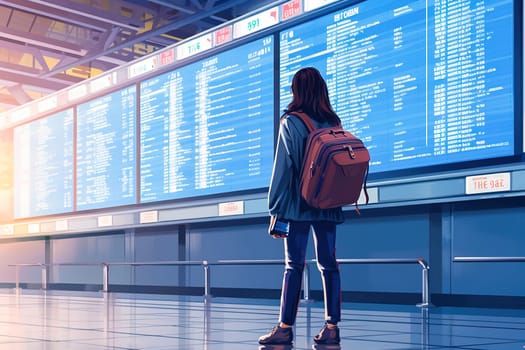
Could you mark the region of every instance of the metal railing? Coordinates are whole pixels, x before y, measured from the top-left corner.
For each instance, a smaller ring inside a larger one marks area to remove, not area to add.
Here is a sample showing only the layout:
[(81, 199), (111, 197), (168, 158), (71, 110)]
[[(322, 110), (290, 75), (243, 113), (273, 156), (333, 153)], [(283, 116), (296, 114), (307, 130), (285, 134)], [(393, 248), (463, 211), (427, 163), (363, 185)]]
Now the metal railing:
[(46, 264), (36, 263), (26, 263), (24, 264), (10, 264), (7, 266), (11, 267), (15, 267), (15, 286), (16, 290), (19, 290), (20, 281), (19, 283), (20, 275), (20, 268), (25, 267), (41, 267), (41, 274), (42, 276), (41, 281), (42, 289), (47, 289), (47, 266)]
[(161, 261), (157, 262), (121, 262), (103, 263), (103, 292), (109, 292), (109, 269), (110, 265), (113, 266), (205, 266), (205, 261)]
[(418, 263), (422, 268), (422, 288), (421, 292), (422, 296), (422, 302), (416, 305), (419, 307), (428, 307), (432, 306), (430, 299), (429, 286), (429, 271), (430, 267), (428, 263), (422, 258), (411, 259), (395, 258), (369, 258), (365, 259), (338, 259), (339, 264), (411, 264)]
[(54, 264), (34, 263), (24, 263), (22, 264), (9, 264), (8, 267), (15, 267), (15, 287), (17, 290), (20, 289), (20, 268), (27, 267), (41, 267), (41, 288), (45, 291), (47, 288), (47, 282), (48, 268), (54, 266), (101, 266), (103, 269), (103, 276), (105, 275), (104, 266), (107, 263), (58, 263)]
[[(363, 258), (361, 259), (338, 259), (339, 264), (411, 264), (418, 263), (422, 268), (422, 302), (416, 305), (420, 307), (427, 307), (432, 306), (429, 294), (429, 277), (428, 273), (430, 268), (427, 262), (421, 258), (413, 259), (391, 258)], [(258, 265), (262, 264), (269, 265), (284, 264), (283, 260), (220, 260), (214, 263), (208, 263), (208, 268), (205, 273), (205, 296), (210, 295), (209, 268), (210, 265)], [(317, 259), (306, 260), (305, 268), (303, 274), (303, 299), (307, 301), (310, 300), (310, 273), (309, 264), (317, 264)]]
[(471, 256), (473, 257), (455, 257), (453, 258), (453, 262), (525, 262), (525, 257), (515, 256), (505, 256), (507, 257), (499, 256), (493, 256), (487, 257), (479, 256), (475, 257)]
[[(171, 261), (149, 262), (113, 262), (91, 263), (67, 263), (45, 264), (40, 263), (26, 264), (9, 264), (10, 267), (15, 267), (16, 271), (15, 276), (15, 287), (18, 291), (20, 287), (20, 269), (27, 267), (41, 267), (42, 279), (42, 289), (47, 290), (47, 276), (49, 267), (62, 266), (100, 266), (102, 269), (102, 292), (110, 292), (109, 286), (110, 266), (202, 266), (204, 270), (204, 297), (208, 298), (211, 297), (211, 266), (224, 266), (269, 265), (284, 265), (284, 260), (220, 260), (213, 262), (205, 261)], [(414, 259), (384, 258), (364, 258), (362, 259), (338, 259), (339, 264), (411, 264), (418, 263), (422, 268), (422, 302), (416, 305), (420, 307), (427, 307), (432, 306), (429, 294), (429, 277), (428, 272), (430, 268), (427, 262), (421, 258)], [(303, 274), (303, 299), (306, 301), (310, 300), (310, 270), (309, 265), (318, 263), (315, 259), (306, 261), (305, 268)]]

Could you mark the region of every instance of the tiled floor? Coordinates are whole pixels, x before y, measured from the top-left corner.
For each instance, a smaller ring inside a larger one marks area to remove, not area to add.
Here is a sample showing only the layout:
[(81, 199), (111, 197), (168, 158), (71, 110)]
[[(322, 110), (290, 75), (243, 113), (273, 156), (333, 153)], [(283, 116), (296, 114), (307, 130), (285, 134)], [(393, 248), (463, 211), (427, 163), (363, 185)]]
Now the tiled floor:
[[(12, 290), (0, 290), (0, 350), (60, 350), (64, 349), (87, 350), (118, 349), (164, 350), (179, 349), (189, 350), (284, 349), (277, 347), (259, 347), (257, 338), (271, 329), (276, 322), (278, 311), (278, 301), (222, 298), (204, 302), (203, 298), (191, 297), (165, 297), (138, 295), (116, 295), (23, 291), (18, 295)], [(415, 306), (343, 304), (343, 320), (340, 324), (342, 340), (340, 349), (351, 350), (427, 350), (457, 349), (470, 350), (502, 350), (523, 349), (525, 344), (525, 310), (505, 310), (439, 307), (421, 310)], [(322, 325), (323, 313), (322, 302), (301, 303), (295, 331), (294, 350), (312, 349), (312, 339)]]

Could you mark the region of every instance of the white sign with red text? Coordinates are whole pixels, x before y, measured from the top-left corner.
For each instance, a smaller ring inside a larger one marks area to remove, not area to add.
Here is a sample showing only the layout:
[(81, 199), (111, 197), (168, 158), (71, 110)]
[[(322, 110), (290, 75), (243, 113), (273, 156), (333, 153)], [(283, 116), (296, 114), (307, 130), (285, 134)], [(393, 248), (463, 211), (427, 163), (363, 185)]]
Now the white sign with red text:
[(244, 201), (236, 201), (232, 202), (229, 202), (219, 203), (218, 207), (219, 215), (220, 216), (236, 215), (240, 215), (244, 214)]
[(466, 194), (475, 194), (497, 192), (510, 191), (510, 173), (506, 172), (504, 173), (500, 173), (490, 174), (471, 176), (466, 177)]

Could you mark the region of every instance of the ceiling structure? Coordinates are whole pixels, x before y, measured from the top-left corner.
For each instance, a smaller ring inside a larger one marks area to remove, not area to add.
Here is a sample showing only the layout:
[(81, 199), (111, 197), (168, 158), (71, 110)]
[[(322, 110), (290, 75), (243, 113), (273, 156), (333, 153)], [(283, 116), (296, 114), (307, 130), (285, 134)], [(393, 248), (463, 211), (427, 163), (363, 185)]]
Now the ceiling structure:
[(57, 0), (0, 0), (0, 113), (79, 82), (158, 50), (263, 6), (276, 0)]

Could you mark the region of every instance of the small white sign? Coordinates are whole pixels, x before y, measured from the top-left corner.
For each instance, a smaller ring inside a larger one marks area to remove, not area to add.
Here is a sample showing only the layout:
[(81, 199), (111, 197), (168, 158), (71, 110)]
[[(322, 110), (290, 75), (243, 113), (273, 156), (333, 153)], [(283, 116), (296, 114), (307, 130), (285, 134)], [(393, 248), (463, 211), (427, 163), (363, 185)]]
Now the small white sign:
[(466, 194), (475, 194), (497, 192), (510, 191), (510, 173), (507, 172), (505, 173), (487, 174), (483, 175), (470, 176), (466, 177)]
[(84, 84), (71, 88), (68, 92), (68, 99), (71, 101), (87, 96), (87, 88), (86, 84)]
[(305, 1), (304, 5), (305, 11), (311, 11), (320, 8), (329, 4), (338, 1), (336, 0), (305, 0)]
[(14, 233), (14, 229), (13, 225), (9, 225), (10, 224), (6, 225), (0, 225), (0, 235), (13, 235)]
[(110, 88), (113, 84), (113, 76), (109, 74), (108, 74), (94, 80), (90, 82), (89, 87), (90, 93), (95, 93), (102, 90)]
[(68, 230), (68, 221), (66, 220), (59, 220), (55, 222), (55, 230), (58, 231), (63, 231)]
[(208, 50), (212, 48), (212, 34), (211, 33), (204, 35), (197, 38), (184, 43), (177, 46), (177, 59), (180, 60), (184, 59), (197, 54)]
[(244, 214), (244, 202), (242, 201), (235, 201), (233, 202), (229, 202), (219, 203), (218, 207), (219, 211), (219, 216), (237, 215), (241, 215)]
[(39, 233), (40, 231), (40, 224), (36, 223), (31, 223), (29, 224), (28, 225), (28, 233), (34, 234), (35, 233)]
[(32, 114), (32, 111), (30, 106), (16, 110), (9, 115), (9, 119), (11, 123), (16, 123), (26, 119), (30, 118)]
[(113, 219), (112, 215), (105, 215), (107, 216), (102, 216), (98, 217), (98, 227), (105, 227), (112, 226), (113, 224)]
[(247, 18), (234, 23), (234, 38), (239, 38), (259, 31), (270, 27), (279, 23), (279, 7), (274, 7), (262, 12)]
[(157, 56), (154, 56), (147, 58), (133, 64), (128, 67), (128, 78), (133, 78), (146, 73), (150, 72), (154, 70), (158, 67), (158, 58)]
[(154, 211), (150, 211), (140, 212), (139, 219), (139, 220), (141, 224), (148, 223), (155, 223), (159, 221), (158, 210), (152, 210)]
[(38, 112), (44, 112), (58, 107), (58, 99), (56, 95), (54, 96), (48, 97), (38, 102), (37, 107)]

